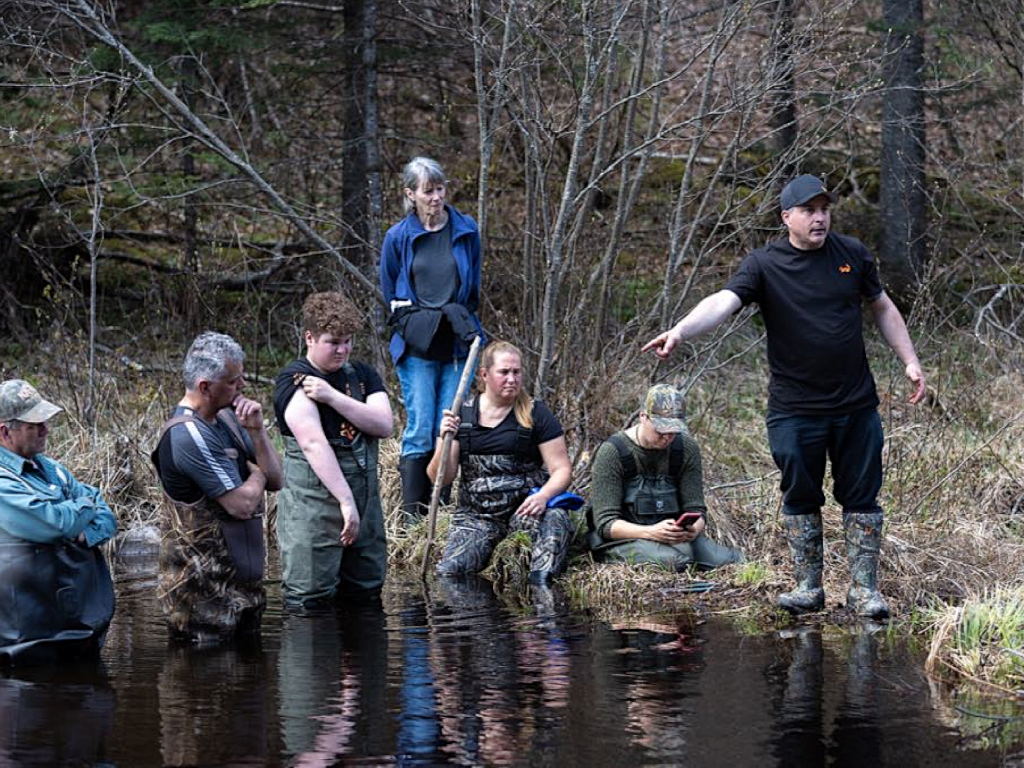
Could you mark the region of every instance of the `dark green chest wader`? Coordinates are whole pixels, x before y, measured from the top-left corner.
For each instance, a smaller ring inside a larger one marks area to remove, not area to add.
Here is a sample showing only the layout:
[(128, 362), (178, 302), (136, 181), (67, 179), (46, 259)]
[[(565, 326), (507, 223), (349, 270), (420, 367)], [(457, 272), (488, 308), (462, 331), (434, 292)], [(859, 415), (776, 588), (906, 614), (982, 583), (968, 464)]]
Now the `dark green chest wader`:
[[(623, 494), (621, 518), (625, 521), (641, 525), (652, 525), (667, 519), (676, 519), (683, 511), (678, 492), (677, 478), (682, 467), (684, 456), (684, 446), (681, 434), (677, 434), (670, 446), (668, 475), (645, 475), (641, 474), (627, 438), (617, 433), (608, 438), (618, 452), (623, 474)], [(590, 548), (595, 551), (618, 545), (622, 540), (604, 541), (594, 527), (592, 513), (588, 508), (587, 518), (590, 531), (587, 538)]]
[[(381, 588), (386, 574), (386, 542), (378, 483), (378, 440), (358, 432), (351, 443), (340, 436), (325, 435), (350, 489), (361, 517), (359, 536), (353, 544), (343, 548), (339, 540), (343, 524), (339, 503), (316, 475), (294, 437), (286, 435), (284, 461), (285, 486), (278, 496), (277, 532), (281, 551), (283, 592), (287, 604), (307, 604), (333, 597), (336, 592), (356, 592)], [(351, 362), (342, 366), (346, 376), (345, 394), (365, 403), (365, 386)]]
[[(89, 547), (67, 540), (52, 544), (28, 542), (8, 536), (0, 531), (0, 659), (35, 654), (54, 642), (54, 653), (66, 655), (68, 647), (99, 648), (114, 612), (115, 598), (112, 581), (106, 561), (98, 547)], [(0, 467), (1, 471), (22, 482), (34, 493), (32, 486), (19, 476)]]

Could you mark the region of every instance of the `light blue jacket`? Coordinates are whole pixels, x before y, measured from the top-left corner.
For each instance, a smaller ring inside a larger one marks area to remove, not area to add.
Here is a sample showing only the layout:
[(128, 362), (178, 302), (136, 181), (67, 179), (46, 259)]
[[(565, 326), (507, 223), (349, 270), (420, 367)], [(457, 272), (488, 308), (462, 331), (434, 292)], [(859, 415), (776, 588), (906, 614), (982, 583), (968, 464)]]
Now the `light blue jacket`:
[(97, 488), (77, 481), (65, 467), (42, 454), (28, 460), (0, 446), (0, 541), (26, 541), (36, 543), (56, 543), (64, 539), (73, 540), (84, 532), (87, 546), (95, 546), (115, 535), (117, 528), (116, 518)]

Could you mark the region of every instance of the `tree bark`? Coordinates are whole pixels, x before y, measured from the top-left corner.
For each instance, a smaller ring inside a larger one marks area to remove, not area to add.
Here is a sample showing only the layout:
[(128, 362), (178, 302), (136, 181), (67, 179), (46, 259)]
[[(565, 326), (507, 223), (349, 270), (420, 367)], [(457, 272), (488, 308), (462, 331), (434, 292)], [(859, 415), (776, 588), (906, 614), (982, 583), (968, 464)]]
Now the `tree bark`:
[(343, 18), (344, 73), (343, 82), (344, 93), (342, 199), (342, 217), (348, 228), (343, 237), (343, 244), (353, 262), (362, 268), (366, 268), (372, 259), (366, 246), (368, 237), (368, 200), (366, 183), (368, 166), (366, 128), (367, 80), (363, 57), (365, 44), (364, 35), (366, 0), (345, 0)]
[(883, 0), (883, 11), (886, 28), (884, 74), (886, 86), (883, 114), (880, 184), (880, 218), (879, 255), (889, 290), (897, 302), (905, 307), (911, 302), (918, 286), (926, 257), (925, 238), (925, 131), (921, 72), (923, 64), (923, 0)]

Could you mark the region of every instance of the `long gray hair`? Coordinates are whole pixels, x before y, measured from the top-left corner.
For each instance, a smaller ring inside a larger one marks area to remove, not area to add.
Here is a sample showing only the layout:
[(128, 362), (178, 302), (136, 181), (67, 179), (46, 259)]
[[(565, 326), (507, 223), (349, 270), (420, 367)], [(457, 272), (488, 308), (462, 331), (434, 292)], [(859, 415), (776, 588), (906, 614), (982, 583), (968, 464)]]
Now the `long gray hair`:
[(404, 213), (408, 214), (415, 209), (415, 205), (404, 193), (404, 189), (417, 190), (423, 181), (439, 184), (446, 184), (446, 176), (440, 164), (433, 159), (423, 156), (413, 157), (404, 167), (402, 176), (403, 190), (402, 198)]
[(229, 335), (208, 331), (199, 335), (193, 342), (185, 358), (183, 365), (183, 376), (186, 389), (192, 391), (196, 388), (200, 379), (214, 380), (222, 377), (229, 362), (244, 363), (245, 355), (240, 345)]

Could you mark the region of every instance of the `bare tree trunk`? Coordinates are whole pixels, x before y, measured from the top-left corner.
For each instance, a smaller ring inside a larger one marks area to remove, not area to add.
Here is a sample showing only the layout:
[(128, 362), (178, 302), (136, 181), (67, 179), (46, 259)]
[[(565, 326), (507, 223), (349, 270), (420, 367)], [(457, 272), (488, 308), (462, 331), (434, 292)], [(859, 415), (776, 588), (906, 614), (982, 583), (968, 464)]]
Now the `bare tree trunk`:
[(773, 73), (770, 97), (770, 124), (774, 132), (772, 144), (776, 155), (781, 161), (779, 176), (784, 181), (794, 174), (794, 166), (789, 154), (796, 144), (798, 131), (796, 109), (794, 98), (794, 67), (792, 46), (793, 30), (793, 0), (776, 0), (773, 16), (772, 37), (771, 41)]
[[(553, 359), (556, 331), (555, 322), (558, 299), (565, 263), (564, 244), (579, 181), (581, 160), (584, 150), (584, 140), (590, 124), (590, 117), (601, 66), (612, 51), (598, 47), (597, 33), (592, 17), (594, 2), (583, 2), (581, 11), (583, 27), (585, 72), (575, 119), (575, 127), (569, 160), (564, 179), (561, 199), (547, 248), (547, 266), (541, 322), (541, 344), (536, 383), (537, 392), (543, 397)], [(628, 9), (628, 5), (616, 10), (617, 18), (611, 28), (608, 39), (613, 42), (617, 37), (618, 26)]]
[(486, 244), (488, 225), (487, 197), (489, 192), (490, 166), (494, 147), (494, 137), (497, 129), (498, 117), (505, 104), (506, 65), (513, 31), (513, 19), (517, 8), (514, 0), (507, 6), (503, 22), (502, 41), (496, 69), (490, 70), (494, 93), (489, 96), (484, 58), (485, 48), (485, 34), (482, 16), (481, 0), (472, 0), (472, 34), (474, 50), (474, 80), (476, 92), (479, 141), (479, 162), (477, 200), (477, 220), (481, 243), (481, 253), (486, 257)]
[(364, 48), (365, 44), (366, 0), (344, 0), (343, 24), (344, 69), (343, 86), (344, 92), (342, 198), (342, 217), (348, 228), (343, 239), (343, 244), (355, 264), (364, 269), (373, 260), (366, 246), (368, 238), (367, 159), (366, 122), (367, 90)]
[[(191, 336), (198, 332), (200, 324), (200, 309), (201, 305), (198, 280), (199, 265), (197, 241), (198, 237), (197, 230), (198, 221), (197, 208), (193, 195), (187, 195), (184, 199), (184, 241), (180, 264), (182, 273), (179, 295), (185, 326)], [(181, 87), (182, 99), (188, 109), (194, 111), (197, 71), (195, 59), (190, 55), (185, 55), (181, 61)], [(182, 172), (187, 181), (193, 179), (196, 172), (194, 155), (190, 143), (185, 147), (182, 157)]]
[[(660, 115), (661, 83), (665, 65), (667, 25), (663, 17), (664, 5), (658, 0), (645, 3), (642, 36), (633, 65), (630, 89), (630, 95), (638, 95), (643, 87), (648, 45), (653, 19), (661, 20), (653, 77), (654, 82), (660, 84), (655, 88), (645, 144), (646, 148), (642, 150), (634, 172), (630, 174), (631, 162), (624, 162), (621, 167), (615, 215), (611, 235), (597, 268), (593, 270), (588, 285), (587, 296), (596, 300), (593, 327), (597, 332), (591, 334), (591, 359), (597, 359), (603, 343), (610, 289), (609, 280), (619, 253), (623, 233), (636, 202), (648, 162), (654, 146), (651, 140), (657, 132)], [(633, 97), (628, 104), (622, 143), (625, 150), (631, 150), (639, 100)], [(652, 5), (658, 8), (652, 13)]]
[(886, 26), (885, 93), (882, 130), (882, 156), (880, 180), (880, 219), (879, 254), (889, 287), (896, 300), (905, 306), (912, 300), (925, 260), (925, 131), (921, 71), (923, 64), (923, 0), (883, 0), (883, 13)]
[[(686, 205), (689, 199), (698, 154), (709, 133), (705, 125), (711, 105), (712, 89), (719, 59), (735, 31), (733, 9), (727, 6), (722, 12), (712, 42), (702, 85), (702, 91), (683, 176), (680, 184), (670, 230), (669, 254), (664, 275), (662, 292), (658, 300), (659, 325), (663, 327), (667, 325), (672, 306), (670, 299), (676, 272), (685, 259), (696, 225), (686, 217)], [(680, 246), (684, 230), (689, 232), (685, 242)]]

